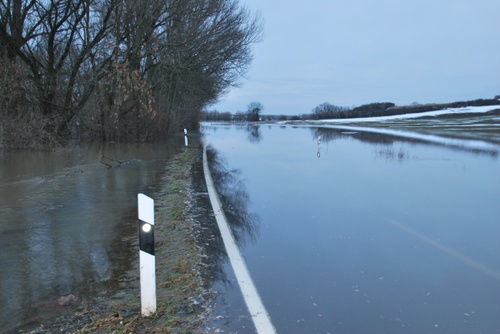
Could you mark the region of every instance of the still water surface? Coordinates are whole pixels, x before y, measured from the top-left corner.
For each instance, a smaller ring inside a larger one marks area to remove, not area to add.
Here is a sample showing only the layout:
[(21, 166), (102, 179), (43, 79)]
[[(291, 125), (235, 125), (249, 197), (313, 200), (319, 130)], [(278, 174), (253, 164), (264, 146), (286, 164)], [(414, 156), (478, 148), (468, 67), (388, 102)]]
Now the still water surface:
[[(236, 170), (248, 198), (246, 210), (259, 218), (258, 235), (242, 243), (242, 253), (278, 333), (492, 333), (500, 331), (500, 173), (499, 146), (486, 145), (488, 150), (453, 147), (380, 134), (326, 128), (271, 125), (255, 126), (236, 126), (205, 124), (203, 130), (208, 144), (224, 159), (227, 172)], [(238, 313), (244, 308), (234, 295), (238, 291), (232, 287), (219, 307), (226, 330), (251, 332), (247, 319), (243, 320)]]
[[(163, 172), (164, 161), (182, 148), (184, 144), (181, 137), (167, 143), (151, 144), (126, 144), (98, 143), (82, 144), (70, 149), (53, 152), (36, 152), (24, 151), (4, 152), (1, 157), (0, 168), (0, 332), (9, 331), (26, 324), (37, 323), (53, 311), (57, 311), (59, 297), (71, 294), (81, 297), (90, 294), (99, 294), (116, 285), (123, 277), (123, 272), (130, 264), (136, 240), (136, 197), (138, 192), (149, 191), (159, 180)], [(120, 165), (112, 168), (100, 162), (102, 155), (121, 162), (106, 160), (108, 164)]]

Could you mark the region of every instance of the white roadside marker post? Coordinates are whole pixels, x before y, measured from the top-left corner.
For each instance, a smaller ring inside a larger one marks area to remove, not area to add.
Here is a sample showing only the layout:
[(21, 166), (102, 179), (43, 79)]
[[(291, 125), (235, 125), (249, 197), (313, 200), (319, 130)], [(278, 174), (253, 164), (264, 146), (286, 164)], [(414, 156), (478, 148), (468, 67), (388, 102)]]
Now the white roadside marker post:
[(184, 132), (185, 136), (184, 139), (185, 137), (185, 145), (187, 148), (188, 144), (188, 140), (187, 133), (188, 132), (186, 128), (184, 128)]
[(141, 314), (146, 317), (151, 315), (156, 312), (156, 288), (155, 265), (154, 238), (154, 200), (146, 195), (139, 193), (138, 196), (138, 213), (139, 225), (140, 265), (140, 278), (141, 300)]

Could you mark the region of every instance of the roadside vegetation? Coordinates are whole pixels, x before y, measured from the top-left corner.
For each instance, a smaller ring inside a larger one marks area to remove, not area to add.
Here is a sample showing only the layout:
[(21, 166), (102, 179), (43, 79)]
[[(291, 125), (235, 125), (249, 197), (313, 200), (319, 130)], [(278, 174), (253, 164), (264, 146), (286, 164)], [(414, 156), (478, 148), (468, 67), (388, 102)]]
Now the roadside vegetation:
[(67, 143), (69, 139), (101, 138), (108, 141), (143, 141), (164, 138), (186, 127), (192, 129), (197, 129), (201, 111), (230, 87), (238, 84), (238, 80), (247, 70), (252, 58), (250, 47), (261, 39), (263, 22), (260, 16), (252, 14), (236, 0), (187, 0), (159, 1), (140, 0), (108, 1), (86, 0), (66, 1), (11, 0), (0, 3), (0, 137), (0, 148), (49, 148)]
[(407, 106), (398, 106), (390, 102), (380, 102), (367, 104), (355, 107), (344, 107), (325, 102), (313, 108), (311, 113), (291, 116), (281, 115), (262, 115), (261, 111), (257, 119), (252, 115), (250, 106), (256, 104), (263, 106), (258, 102), (251, 102), (246, 113), (240, 112), (233, 114), (229, 112), (209, 111), (205, 111), (202, 116), (202, 120), (209, 121), (255, 121), (259, 120), (272, 121), (299, 120), (313, 120), (334, 119), (357, 118), (398, 115), (440, 110), (448, 108), (458, 108), (462, 107), (499, 105), (500, 110), (500, 95), (492, 99), (481, 99), (466, 101), (436, 104), (420, 104), (415, 102)]

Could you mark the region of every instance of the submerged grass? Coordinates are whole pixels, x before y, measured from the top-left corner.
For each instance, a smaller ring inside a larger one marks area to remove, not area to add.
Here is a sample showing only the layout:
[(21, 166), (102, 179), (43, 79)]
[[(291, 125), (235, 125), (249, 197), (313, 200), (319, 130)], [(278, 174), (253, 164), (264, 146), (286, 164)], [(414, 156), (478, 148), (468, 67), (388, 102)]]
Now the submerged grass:
[(202, 250), (197, 246), (193, 231), (194, 222), (187, 216), (193, 197), (191, 167), (199, 150), (197, 145), (196, 148), (188, 148), (167, 161), (165, 173), (156, 190), (155, 203), (155, 242), (157, 293), (157, 311), (152, 317), (142, 317), (140, 313), (140, 297), (138, 259), (130, 259), (136, 263), (127, 275), (127, 278), (118, 292), (89, 300), (83, 305), (78, 305), (57, 319), (50, 320), (34, 329), (21, 331), (25, 333), (192, 333), (199, 332), (207, 312), (205, 298), (207, 294), (204, 289), (200, 269), (202, 265)]

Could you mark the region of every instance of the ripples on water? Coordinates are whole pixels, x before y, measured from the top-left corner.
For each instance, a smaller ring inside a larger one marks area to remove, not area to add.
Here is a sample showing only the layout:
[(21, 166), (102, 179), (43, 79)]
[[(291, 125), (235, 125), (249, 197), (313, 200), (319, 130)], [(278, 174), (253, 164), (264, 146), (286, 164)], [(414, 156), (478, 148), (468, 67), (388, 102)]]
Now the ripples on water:
[[(185, 144), (180, 138), (167, 143), (149, 144), (123, 144), (97, 143), (83, 144), (67, 149), (50, 152), (35, 152), (25, 151), (3, 152), (0, 164), (0, 285), (0, 332), (7, 331), (50, 315), (51, 310), (57, 310), (59, 297), (72, 294), (85, 298), (86, 294), (117, 284), (121, 274), (130, 263), (136, 231), (136, 195), (154, 185), (163, 171), (163, 162)], [(110, 168), (101, 162), (102, 156), (121, 161), (120, 166)]]

